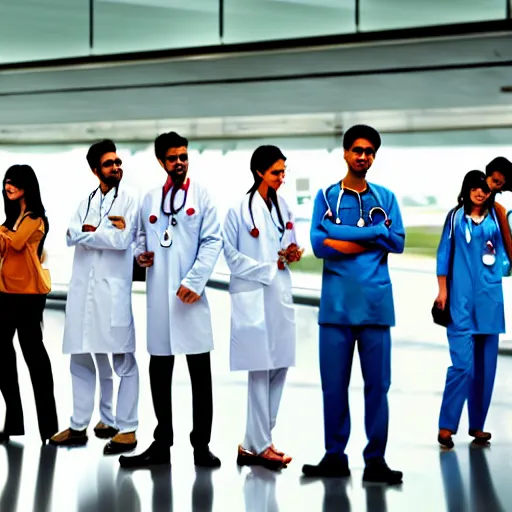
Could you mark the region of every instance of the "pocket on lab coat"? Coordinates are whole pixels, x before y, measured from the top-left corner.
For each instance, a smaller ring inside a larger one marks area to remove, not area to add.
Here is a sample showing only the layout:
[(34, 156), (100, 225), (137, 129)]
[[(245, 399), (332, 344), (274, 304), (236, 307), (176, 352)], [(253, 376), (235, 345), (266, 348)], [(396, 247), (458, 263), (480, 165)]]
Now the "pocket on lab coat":
[(199, 230), (201, 218), (199, 212), (195, 211), (196, 212), (191, 215), (186, 214), (185, 223), (186, 227), (189, 232), (195, 232)]
[(123, 279), (117, 278), (109, 278), (108, 282), (111, 294), (111, 327), (129, 327), (132, 322), (131, 295), (131, 289), (132, 283)]
[(257, 288), (249, 291), (243, 291), (231, 294), (231, 352), (230, 357), (232, 370), (241, 370), (264, 369), (269, 365), (269, 349), (265, 318), (264, 295), (263, 287), (261, 285)]

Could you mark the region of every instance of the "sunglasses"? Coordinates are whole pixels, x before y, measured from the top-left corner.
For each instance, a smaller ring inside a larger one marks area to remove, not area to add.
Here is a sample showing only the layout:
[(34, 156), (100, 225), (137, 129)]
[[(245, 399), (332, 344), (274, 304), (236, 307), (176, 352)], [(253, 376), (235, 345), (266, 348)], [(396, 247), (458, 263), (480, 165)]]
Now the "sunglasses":
[(119, 168), (122, 164), (122, 160), (118, 158), (118, 159), (113, 160), (111, 159), (107, 160), (100, 165), (105, 168), (112, 167), (116, 164)]
[(281, 170), (274, 170), (270, 171), (270, 174), (273, 176), (280, 176), (281, 174), (285, 175), (286, 171), (285, 169)]
[(355, 154), (360, 156), (364, 153), (367, 157), (374, 156), (376, 151), (372, 148), (368, 147), (364, 148), (360, 147), (355, 147), (350, 150)]
[(188, 154), (186, 153), (181, 153), (183, 154), (175, 155), (171, 155), (166, 157), (166, 159), (169, 163), (173, 163), (177, 161), (179, 158), (180, 162), (184, 162), (188, 161)]

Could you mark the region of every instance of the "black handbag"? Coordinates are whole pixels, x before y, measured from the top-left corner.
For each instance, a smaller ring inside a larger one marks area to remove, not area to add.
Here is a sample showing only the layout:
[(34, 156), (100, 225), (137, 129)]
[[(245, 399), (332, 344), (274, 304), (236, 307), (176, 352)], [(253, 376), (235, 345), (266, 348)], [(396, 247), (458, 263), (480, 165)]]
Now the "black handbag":
[(451, 323), (450, 304), (450, 283), (453, 277), (453, 266), (455, 247), (454, 219), (457, 208), (456, 208), (451, 211), (451, 215), (447, 215), (447, 222), (449, 221), (451, 225), (450, 232), (450, 249), (448, 271), (448, 275), (446, 276), (447, 298), (444, 309), (442, 309), (434, 302), (433, 306), (431, 311), (434, 323), (441, 326), (446, 327)]

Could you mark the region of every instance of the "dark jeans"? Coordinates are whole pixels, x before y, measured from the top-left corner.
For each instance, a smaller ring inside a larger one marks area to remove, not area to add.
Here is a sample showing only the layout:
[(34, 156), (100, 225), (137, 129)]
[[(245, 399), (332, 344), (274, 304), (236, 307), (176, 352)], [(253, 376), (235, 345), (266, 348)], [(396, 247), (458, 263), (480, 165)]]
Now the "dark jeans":
[(16, 356), (13, 344), (14, 335), (17, 330), (21, 350), (29, 371), (34, 392), (40, 434), (42, 439), (47, 439), (58, 431), (58, 424), (54, 392), (54, 385), (51, 364), (43, 342), (42, 325), (43, 313), (46, 301), (46, 295), (29, 295), (0, 293), (0, 390), (6, 403), (6, 417), (4, 430), (7, 435), (20, 435), (24, 434), (23, 412), (18, 380)]
[[(190, 435), (191, 444), (196, 449), (206, 448), (209, 444), (211, 436), (213, 413), (212, 386), (210, 358), (210, 352), (200, 354), (186, 356), (191, 381), (193, 400), (193, 429)], [(172, 379), (175, 356), (151, 356), (149, 370), (152, 396), (155, 413), (158, 423), (154, 433), (154, 439), (158, 443), (169, 447), (173, 445), (172, 404)]]

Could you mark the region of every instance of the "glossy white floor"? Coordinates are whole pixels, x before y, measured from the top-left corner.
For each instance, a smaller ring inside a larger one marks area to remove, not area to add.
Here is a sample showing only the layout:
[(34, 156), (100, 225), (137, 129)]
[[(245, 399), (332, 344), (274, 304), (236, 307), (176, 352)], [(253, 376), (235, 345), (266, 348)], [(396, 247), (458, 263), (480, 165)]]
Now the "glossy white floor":
[[(213, 357), (214, 391), (214, 427), (211, 448), (222, 460), (222, 468), (214, 472), (195, 470), (188, 438), (191, 425), (191, 397), (185, 360), (177, 361), (174, 385), (175, 445), (172, 451), (172, 469), (121, 471), (116, 457), (107, 458), (102, 455), (103, 442), (91, 436), (87, 447), (71, 450), (40, 447), (30, 381), (22, 357), (18, 360), (27, 431), (25, 436), (0, 448), (0, 512), (187, 511), (330, 511), (484, 511), (488, 512), (512, 510), (512, 489), (510, 485), (510, 461), (512, 457), (512, 358), (500, 357), (494, 399), (486, 426), (494, 433), (492, 447), (485, 449), (471, 448), (467, 434), (467, 418), (463, 419), (454, 452), (441, 453), (436, 443), (438, 411), (448, 358), (447, 350), (440, 345), (396, 339), (394, 346), (392, 390), (390, 394), (391, 419), (388, 461), (391, 466), (404, 471), (404, 484), (398, 488), (364, 487), (361, 481), (363, 465), (361, 454), (365, 441), (363, 418), (362, 384), (357, 356), (355, 360), (351, 394), (352, 432), (348, 453), (353, 474), (349, 480), (302, 481), (301, 464), (319, 461), (323, 453), (322, 403), (318, 369), (316, 309), (298, 308), (299, 335), (297, 367), (291, 370), (275, 433), (275, 444), (294, 456), (294, 462), (280, 475), (261, 470), (239, 471), (236, 465), (236, 448), (243, 436), (246, 404), (245, 374), (228, 372), (229, 300), (224, 292), (208, 291), (212, 307), (216, 347)], [(45, 335), (53, 366), (61, 428), (67, 428), (71, 407), (69, 360), (60, 353), (64, 312), (47, 308), (45, 319)], [(143, 295), (134, 295), (134, 303), (139, 343), (138, 358), (141, 375), (139, 450), (143, 450), (151, 441), (155, 423), (148, 383), (148, 357), (145, 350), (145, 312)], [(0, 412), (3, 419), (3, 402)]]

